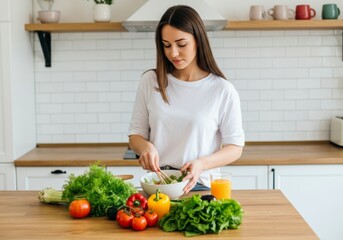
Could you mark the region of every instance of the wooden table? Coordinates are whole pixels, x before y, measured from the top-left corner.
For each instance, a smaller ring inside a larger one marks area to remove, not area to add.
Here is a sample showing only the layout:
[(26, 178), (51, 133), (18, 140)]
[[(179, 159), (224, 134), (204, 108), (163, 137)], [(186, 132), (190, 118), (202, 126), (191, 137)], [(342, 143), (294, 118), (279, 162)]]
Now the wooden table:
[[(64, 206), (43, 204), (38, 201), (37, 197), (38, 191), (0, 191), (0, 239), (33, 239), (37, 240), (54, 239), (62, 240), (69, 239), (79, 239), (83, 240), (88, 239), (107, 239), (136, 240), (145, 239), (149, 240), (156, 239), (172, 240), (185, 238), (181, 232), (165, 232), (158, 228), (150, 228), (144, 231), (138, 232), (128, 229), (121, 229), (115, 221), (108, 220), (106, 217), (94, 218), (90, 217), (82, 219), (72, 219)], [(245, 213), (242, 224), (238, 230), (224, 230), (219, 235), (215, 234), (202, 235), (192, 239), (232, 239), (267, 240), (284, 239), (290, 240), (297, 239), (301, 240), (314, 239), (319, 239), (308, 225), (286, 198), (279, 190), (237, 190), (232, 193), (233, 198), (240, 202)], [(204, 194), (207, 192), (197, 192)]]

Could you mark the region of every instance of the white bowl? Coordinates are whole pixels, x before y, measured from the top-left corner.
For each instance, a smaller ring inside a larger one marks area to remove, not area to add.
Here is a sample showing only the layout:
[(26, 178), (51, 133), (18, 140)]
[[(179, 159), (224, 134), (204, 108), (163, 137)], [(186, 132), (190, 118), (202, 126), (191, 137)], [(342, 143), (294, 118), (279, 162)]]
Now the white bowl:
[[(161, 193), (168, 195), (170, 199), (176, 199), (180, 197), (184, 194), (183, 190), (186, 185), (187, 185), (188, 181), (188, 180), (172, 184), (159, 184), (161, 185), (145, 183), (147, 182), (146, 181), (150, 182), (154, 179), (159, 182), (159, 178), (155, 172), (150, 172), (140, 177), (140, 180), (141, 186), (144, 192), (149, 196), (156, 193), (156, 190), (159, 189), (161, 190)], [(181, 176), (182, 172), (178, 170), (163, 170), (164, 174), (165, 173), (169, 176), (173, 175), (177, 177)]]
[(60, 19), (60, 11), (53, 10), (49, 10), (47, 11), (38, 11), (38, 17), (37, 19), (42, 23), (58, 23)]

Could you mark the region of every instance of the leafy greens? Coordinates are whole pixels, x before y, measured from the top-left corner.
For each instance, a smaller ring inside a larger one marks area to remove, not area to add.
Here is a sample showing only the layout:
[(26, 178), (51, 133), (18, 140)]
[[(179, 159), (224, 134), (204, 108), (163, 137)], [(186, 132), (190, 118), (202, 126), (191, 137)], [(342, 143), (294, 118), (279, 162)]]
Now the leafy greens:
[(63, 185), (63, 190), (62, 199), (66, 200), (70, 204), (73, 200), (83, 198), (87, 199), (91, 205), (91, 216), (105, 216), (108, 208), (112, 206), (120, 206), (124, 204), (129, 196), (137, 192), (137, 189), (130, 183), (125, 182), (123, 179), (116, 177), (110, 172), (106, 171), (104, 167), (95, 164), (90, 166), (90, 168), (82, 174), (77, 176), (71, 173), (68, 177), (67, 183)]
[(159, 225), (163, 230), (168, 232), (173, 231), (183, 231), (186, 237), (209, 233), (219, 233), (225, 229), (237, 229), (242, 222), (243, 215), (243, 211), (239, 203), (232, 199), (226, 199), (209, 202), (201, 199), (201, 194), (196, 194), (191, 197), (184, 200), (174, 205), (172, 210), (159, 221)]
[(159, 180), (157, 180), (153, 178), (150, 180), (149, 180), (145, 178), (144, 177), (144, 182), (148, 184), (158, 185), (163, 184), (172, 184), (180, 182), (182, 182), (183, 178), (188, 174), (185, 172), (183, 174), (178, 177), (174, 175), (170, 175), (169, 177), (172, 181), (169, 183), (161, 183), (161, 181)]

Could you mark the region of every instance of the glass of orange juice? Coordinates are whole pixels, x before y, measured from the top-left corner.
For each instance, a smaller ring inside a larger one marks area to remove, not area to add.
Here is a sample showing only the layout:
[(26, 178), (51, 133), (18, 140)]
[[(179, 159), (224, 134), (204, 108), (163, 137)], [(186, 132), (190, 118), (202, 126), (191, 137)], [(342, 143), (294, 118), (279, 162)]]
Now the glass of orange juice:
[(228, 172), (220, 172), (216, 173), (212, 173), (210, 177), (211, 177), (211, 194), (217, 198), (215, 199), (230, 199), (231, 197), (231, 180), (232, 174)]

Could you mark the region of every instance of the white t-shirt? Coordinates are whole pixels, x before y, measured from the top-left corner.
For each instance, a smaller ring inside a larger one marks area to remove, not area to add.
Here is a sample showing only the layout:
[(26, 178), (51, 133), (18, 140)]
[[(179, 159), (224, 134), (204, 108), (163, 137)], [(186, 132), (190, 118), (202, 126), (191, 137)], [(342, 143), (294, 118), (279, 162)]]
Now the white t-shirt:
[[(211, 74), (201, 80), (189, 82), (179, 80), (168, 73), (168, 85), (166, 89), (167, 96), (169, 100), (169, 104), (164, 102), (159, 92), (155, 90), (158, 86), (155, 71), (148, 71), (143, 75), (139, 84), (135, 102), (129, 131), (129, 135), (137, 134), (142, 136), (150, 141), (156, 148), (159, 154), (160, 160), (160, 166), (164, 166), (168, 165), (176, 168), (180, 168), (188, 161), (212, 154), (220, 149), (222, 145), (232, 144), (240, 146), (244, 146), (245, 139), (243, 130), (239, 95), (233, 85), (226, 80), (215, 75)], [(199, 182), (210, 187), (209, 177), (211, 172), (218, 172), (220, 169), (212, 169), (203, 172), (200, 177)]]

